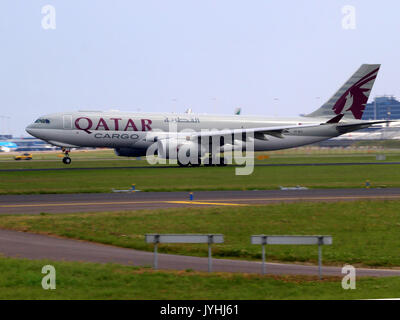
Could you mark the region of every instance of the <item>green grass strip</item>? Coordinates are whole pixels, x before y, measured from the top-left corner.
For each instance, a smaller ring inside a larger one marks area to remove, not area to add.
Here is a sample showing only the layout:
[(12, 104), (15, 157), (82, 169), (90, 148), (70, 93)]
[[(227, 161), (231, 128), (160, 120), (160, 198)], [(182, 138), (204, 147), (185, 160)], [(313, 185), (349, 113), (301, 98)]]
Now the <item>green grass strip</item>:
[[(239, 299), (243, 300), (252, 299), (354, 299), (389, 298), (398, 297), (400, 290), (400, 277), (382, 278), (368, 278), (358, 279), (355, 290), (342, 290), (340, 278), (330, 278), (320, 281), (311, 277), (289, 276), (284, 277), (218, 273), (210, 274), (194, 272), (189, 270), (180, 272), (153, 271), (148, 268), (131, 267), (112, 264), (74, 263), (70, 262), (36, 261), (22, 259), (0, 258), (0, 299), (133, 299), (137, 300), (152, 299)], [(56, 290), (44, 290), (41, 285), (42, 279), (45, 275), (41, 273), (42, 267), (48, 264), (53, 265), (56, 270)]]

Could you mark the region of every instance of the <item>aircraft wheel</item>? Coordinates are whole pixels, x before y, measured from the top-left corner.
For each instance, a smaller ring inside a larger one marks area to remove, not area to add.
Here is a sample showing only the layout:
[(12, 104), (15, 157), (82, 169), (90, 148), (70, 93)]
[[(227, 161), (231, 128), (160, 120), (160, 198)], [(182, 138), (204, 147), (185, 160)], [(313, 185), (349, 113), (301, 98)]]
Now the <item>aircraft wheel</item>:
[(209, 166), (214, 166), (213, 161), (212, 162), (213, 158), (211, 157), (208, 158), (208, 163), (204, 163), (204, 166), (211, 167)]
[(198, 158), (197, 161), (197, 163), (190, 163), (192, 167), (199, 167), (201, 164), (201, 158)]
[(222, 157), (221, 156), (219, 164), (216, 165), (219, 166), (227, 166), (227, 162), (226, 164), (225, 159), (226, 158)]
[(186, 164), (182, 163), (178, 160), (177, 162), (180, 167), (188, 167), (189, 166), (189, 162)]
[(72, 159), (68, 157), (64, 157), (62, 161), (63, 161), (64, 164), (70, 164), (72, 160), (70, 160)]

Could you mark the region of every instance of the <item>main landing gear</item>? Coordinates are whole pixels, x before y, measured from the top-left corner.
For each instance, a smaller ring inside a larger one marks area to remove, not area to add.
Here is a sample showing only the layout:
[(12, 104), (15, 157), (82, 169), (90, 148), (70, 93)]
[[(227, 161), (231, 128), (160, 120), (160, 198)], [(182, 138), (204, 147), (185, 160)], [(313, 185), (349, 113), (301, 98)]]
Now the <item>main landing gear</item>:
[(227, 164), (224, 157), (220, 157), (219, 162), (218, 159), (211, 156), (207, 159), (209, 160), (205, 163), (204, 162), (204, 166), (226, 166)]
[[(217, 159), (210, 157), (204, 162), (204, 166), (226, 166), (227, 164), (224, 157), (220, 157), (219, 162), (218, 159)], [(197, 162), (193, 162), (183, 163), (178, 160), (177, 161), (178, 165), (181, 167), (188, 167), (189, 165), (193, 167), (199, 167), (202, 163), (201, 158), (199, 158), (198, 157)]]
[(70, 157), (69, 158), (69, 154), (70, 150), (65, 148), (63, 148), (62, 151), (64, 154), (65, 155), (62, 160), (64, 164), (70, 164), (72, 161)]
[(184, 163), (180, 162), (178, 158), (177, 162), (180, 167), (188, 167), (189, 165), (193, 167), (199, 167), (201, 164), (201, 159), (200, 157), (196, 160), (198, 161), (192, 161), (194, 162), (188, 161), (190, 162)]

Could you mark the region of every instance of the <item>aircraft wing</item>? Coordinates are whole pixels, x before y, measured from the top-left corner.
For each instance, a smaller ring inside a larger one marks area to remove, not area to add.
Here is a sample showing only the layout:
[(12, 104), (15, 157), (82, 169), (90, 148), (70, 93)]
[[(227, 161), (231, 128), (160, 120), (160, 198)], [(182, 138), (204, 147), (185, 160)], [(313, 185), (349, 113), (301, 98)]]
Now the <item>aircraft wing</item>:
[(332, 122), (328, 121), (329, 122), (318, 124), (310, 124), (287, 126), (259, 127), (261, 128), (232, 129), (216, 130), (197, 132), (189, 133), (191, 132), (179, 132), (177, 136), (182, 136), (186, 137), (186, 139), (190, 138), (219, 136), (242, 135), (249, 133), (253, 133), (255, 139), (267, 140), (267, 136), (271, 136), (279, 138), (283, 138), (283, 134), (291, 129), (296, 129), (317, 128), (326, 125), (335, 125), (340, 134), (353, 131), (369, 127), (375, 124), (387, 123), (391, 121), (385, 120), (371, 121), (367, 121), (352, 123), (345, 123), (341, 124)]
[(201, 137), (223, 136), (238, 135), (242, 134), (253, 133), (257, 139), (263, 139), (263, 135), (268, 135), (281, 138), (283, 133), (290, 129), (294, 129), (315, 127), (319, 127), (321, 125), (313, 124), (305, 125), (282, 126), (264, 127), (256, 128), (236, 129), (214, 130), (189, 133), (191, 132), (179, 132), (178, 135), (192, 138)]
[(377, 121), (371, 121), (358, 123), (340, 124), (337, 125), (337, 130), (341, 133), (345, 133), (350, 132), (361, 129), (367, 128), (375, 124), (379, 124), (393, 122), (389, 120), (379, 120)]

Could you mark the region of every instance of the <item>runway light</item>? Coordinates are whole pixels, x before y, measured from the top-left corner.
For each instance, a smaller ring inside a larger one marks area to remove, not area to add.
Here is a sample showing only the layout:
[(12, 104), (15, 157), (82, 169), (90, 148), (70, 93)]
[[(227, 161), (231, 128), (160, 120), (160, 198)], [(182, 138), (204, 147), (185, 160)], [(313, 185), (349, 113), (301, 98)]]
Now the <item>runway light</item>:
[(193, 192), (191, 192), (189, 193), (190, 201), (194, 200), (193, 199)]
[(368, 190), (370, 187), (370, 182), (368, 179), (365, 184), (365, 186)]
[(132, 186), (131, 191), (134, 192), (136, 191), (135, 186), (135, 184), (132, 184)]

